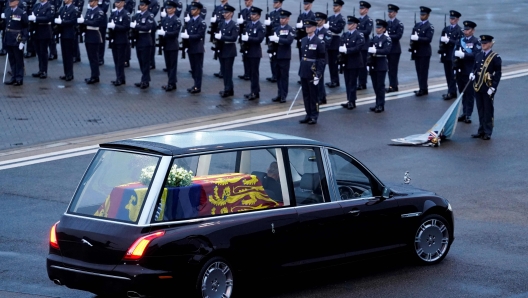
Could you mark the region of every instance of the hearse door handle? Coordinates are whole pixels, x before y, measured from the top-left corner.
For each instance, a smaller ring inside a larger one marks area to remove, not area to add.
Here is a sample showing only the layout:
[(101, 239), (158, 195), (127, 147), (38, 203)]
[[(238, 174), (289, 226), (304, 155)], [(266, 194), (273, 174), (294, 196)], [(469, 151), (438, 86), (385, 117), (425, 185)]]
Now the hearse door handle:
[(360, 212), (360, 210), (356, 209), (350, 211), (347, 213), (354, 215), (354, 216), (358, 216)]

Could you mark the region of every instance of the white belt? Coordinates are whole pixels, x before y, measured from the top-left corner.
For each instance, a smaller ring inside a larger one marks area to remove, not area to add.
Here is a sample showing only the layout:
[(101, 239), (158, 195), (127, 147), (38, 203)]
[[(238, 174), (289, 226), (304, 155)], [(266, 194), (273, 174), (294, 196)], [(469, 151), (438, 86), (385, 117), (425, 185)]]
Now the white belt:
[(149, 31), (138, 31), (138, 33), (151, 33), (151, 30), (147, 30)]
[(99, 27), (91, 26), (87, 26), (87, 28), (86, 26), (87, 30), (99, 30)]

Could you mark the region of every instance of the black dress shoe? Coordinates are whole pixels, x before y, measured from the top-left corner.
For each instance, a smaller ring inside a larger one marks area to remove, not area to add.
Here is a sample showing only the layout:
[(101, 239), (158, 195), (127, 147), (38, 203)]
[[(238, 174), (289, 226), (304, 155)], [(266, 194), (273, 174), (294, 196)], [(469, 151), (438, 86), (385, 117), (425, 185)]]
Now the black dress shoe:
[(134, 83), (134, 86), (139, 87), (141, 87), (142, 83), (143, 82), (138, 82), (140, 83)]
[(299, 123), (304, 124), (308, 123), (310, 120), (309, 118), (306, 118), (302, 120), (299, 120)]
[(49, 61), (54, 60), (58, 59), (57, 58), (57, 56), (55, 55), (49, 55), (48, 59)]
[(12, 85), (16, 82), (14, 81), (16, 80), (12, 79), (9, 81), (4, 82), (5, 85)]
[(373, 106), (375, 107), (370, 107), (369, 110), (373, 112), (375, 112), (377, 108), (377, 106)]
[(286, 103), (286, 99), (285, 98), (281, 98), (280, 103)]
[(363, 90), (367, 89), (366, 84), (364, 85), (358, 85), (356, 89), (357, 90)]
[(23, 85), (23, 81), (15, 81), (13, 84), (13, 86), (22, 86)]
[(163, 85), (162, 88), (164, 90), (167, 92), (169, 92), (177, 89), (175, 85), (167, 84), (169, 85)]
[(0, 52), (0, 56), (4, 56), (7, 55), (7, 51), (5, 49), (1, 49)]
[(299, 84), (300, 86), (302, 83), (300, 80), (296, 82)]
[(320, 100), (319, 104), (322, 105), (327, 104), (327, 100), (326, 97), (324, 97)]
[(229, 91), (229, 90), (225, 91), (220, 91), (220, 95), (222, 98), (226, 98), (227, 97), (232, 96), (234, 95), (234, 91), (232, 90)]
[(99, 78), (86, 78), (85, 81), (88, 84), (92, 84), (99, 83), (100, 79), (99, 81)]
[(104, 65), (104, 61), (99, 61), (99, 66), (100, 66)]
[(481, 137), (485, 134), (481, 133), (476, 133), (478, 134), (472, 134), (471, 137), (474, 138), (483, 138)]
[(269, 77), (265, 79), (268, 81), (273, 83), (278, 81), (277, 80), (275, 77), (274, 77)]
[(189, 93), (194, 94), (200, 93), (202, 91), (198, 88), (196, 87), (192, 87), (190, 91), (188, 89)]
[(419, 97), (425, 95), (429, 94), (428, 93), (428, 92), (429, 91), (425, 90), (419, 89), (421, 90), (415, 91), (414, 90), (415, 96)]
[(249, 100), (254, 100), (259, 98), (259, 93), (252, 93), (246, 98)]
[(144, 82), (142, 83), (141, 84), (140, 89), (145, 89), (149, 88), (149, 84), (148, 82)]
[(465, 123), (468, 124), (472, 123), (472, 121), (470, 117), (471, 116), (466, 116), (464, 120)]
[(39, 77), (41, 79), (46, 79), (47, 77), (47, 73), (46, 72), (42, 72)]
[(465, 115), (462, 115), (458, 117), (457, 120), (459, 122), (465, 121), (466, 117)]
[(126, 84), (126, 83), (125, 81), (115, 80), (116, 81), (111, 81), (111, 82), (114, 86), (118, 86)]
[(163, 72), (168, 72), (167, 68), (163, 68), (163, 70), (162, 68)]
[(150, 70), (156, 69), (157, 68), (153, 65), (151, 65), (150, 68)]
[(61, 80), (70, 81), (74, 79), (74, 77), (72, 76), (61, 76), (59, 77)]
[(239, 79), (248, 80), (250, 79), (248, 75), (238, 75), (238, 77)]
[(34, 57), (37, 55), (34, 53), (26, 53), (24, 56), (24, 58), (29, 58)]
[(219, 71), (219, 73), (214, 73), (214, 76), (219, 78), (223, 78), (223, 73), (222, 75)]
[(128, 68), (129, 66), (130, 68), (130, 64), (129, 61), (127, 61), (124, 63), (124, 67)]
[(377, 107), (376, 108), (374, 112), (376, 113), (379, 113), (384, 112), (384, 108), (383, 106), (379, 106)]
[(339, 83), (333, 82), (329, 82), (325, 84), (327, 87), (332, 88), (339, 87), (340, 85)]
[(66, 80), (66, 76), (60, 76), (59, 79), (64, 80)]
[(277, 96), (271, 99), (273, 103), (274, 102), (278, 102), (282, 99), (281, 98), (280, 96)]
[(386, 93), (395, 92), (399, 91), (398, 90), (398, 88), (393, 88), (392, 86), (388, 86), (390, 87), (386, 89)]
[(73, 62), (75, 62), (73, 63), (81, 62), (81, 59), (79, 58), (74, 58)]
[(351, 110), (355, 108), (356, 108), (356, 107), (355, 103), (349, 102), (348, 102), (341, 104), (342, 107), (350, 110)]
[(491, 137), (489, 135), (485, 134), (483, 136), (482, 134), (482, 139), (485, 140), (490, 140)]
[(312, 125), (317, 123), (317, 120), (315, 119), (310, 119), (308, 122), (308, 124)]
[(455, 95), (448, 93), (447, 94), (443, 94), (442, 97), (444, 100), (448, 100), (456, 98), (456, 95)]
[(35, 73), (32, 74), (32, 77), (37, 77), (35, 78), (40, 77), (41, 73), (40, 70), (39, 72)]

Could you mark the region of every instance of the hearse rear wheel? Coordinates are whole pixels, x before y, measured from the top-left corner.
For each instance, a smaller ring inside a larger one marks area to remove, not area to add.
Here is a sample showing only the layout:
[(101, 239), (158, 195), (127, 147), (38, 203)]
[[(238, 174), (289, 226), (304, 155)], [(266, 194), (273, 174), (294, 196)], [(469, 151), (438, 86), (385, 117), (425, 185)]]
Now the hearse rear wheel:
[(228, 298), (232, 296), (233, 290), (233, 272), (228, 262), (222, 258), (218, 257), (213, 257), (204, 264), (198, 276), (197, 285), (197, 289), (201, 296), (199, 297), (218, 298)]

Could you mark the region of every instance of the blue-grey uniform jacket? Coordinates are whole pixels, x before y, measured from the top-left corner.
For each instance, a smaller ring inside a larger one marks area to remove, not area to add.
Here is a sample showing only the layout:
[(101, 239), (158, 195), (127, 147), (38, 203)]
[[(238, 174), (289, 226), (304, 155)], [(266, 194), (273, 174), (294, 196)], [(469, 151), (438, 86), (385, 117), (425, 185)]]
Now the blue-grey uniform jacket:
[(171, 17), (167, 16), (163, 18), (161, 22), (161, 26), (166, 33), (164, 37), (165, 39), (165, 43), (164, 50), (171, 51), (175, 51), (179, 50), (179, 43), (178, 39), (182, 24), (180, 20), (175, 14)]
[(277, 49), (276, 59), (291, 59), (291, 44), (293, 43), (295, 35), (295, 30), (291, 26), (287, 25), (283, 27), (279, 26), (275, 28), (274, 32), (279, 36), (278, 48)]
[(14, 12), (8, 7), (5, 11), (5, 28), (10, 30), (6, 30), (4, 34), (4, 41), (5, 45), (12, 46), (18, 46), (20, 42), (26, 42), (28, 37), (28, 17), (25, 11), (19, 7), (16, 8)]
[[(206, 14), (207, 16), (207, 11), (206, 7), (203, 7), (200, 11), (200, 15), (203, 20), (205, 20)], [(189, 15), (190, 17), (191, 5), (187, 5), (186, 10), (185, 16)]]
[(121, 11), (113, 11), (110, 16), (110, 22), (112, 19), (115, 24), (114, 33), (114, 39), (113, 44), (128, 44), (128, 33), (130, 29), (130, 24), (131, 20), (130, 15), (127, 10), (123, 8)]
[(110, 1), (108, 0), (103, 0), (100, 5), (99, 3), (98, 6), (103, 12), (103, 28), (107, 28), (107, 24), (108, 20), (107, 13), (110, 6)]
[(133, 18), (136, 23), (134, 30), (138, 32), (138, 36), (136, 44), (136, 47), (140, 48), (143, 47), (148, 47), (153, 46), (152, 38), (150, 34), (153, 29), (154, 31), (156, 27), (154, 19), (154, 15), (147, 10), (143, 14), (137, 13)]
[(363, 33), (363, 36), (365, 40), (362, 50), (367, 50), (370, 42), (370, 36), (372, 32), (373, 28), (373, 20), (367, 15), (366, 15), (361, 18), (360, 16), (360, 22), (358, 25), (357, 30), (361, 33)]
[(204, 20), (199, 16), (195, 19), (191, 18), (187, 25), (187, 32), (189, 35), (189, 48), (187, 52), (190, 54), (204, 53), (205, 49), (204, 46), (204, 42), (206, 30), (206, 24)]
[(299, 72), (299, 76), (304, 79), (312, 79), (315, 77), (321, 78), (323, 74), (325, 66), (325, 61), (326, 47), (324, 41), (319, 39), (317, 36), (313, 35), (311, 39), (307, 36), (301, 40), (301, 58)]
[(348, 31), (342, 34), (341, 39), (341, 46), (347, 46), (346, 59), (346, 64), (345, 69), (357, 69), (365, 67), (363, 64), (363, 61), (361, 51), (365, 43), (364, 34), (355, 29), (353, 32)]
[(151, 0), (150, 4), (148, 6), (147, 12), (150, 12), (154, 17), (157, 16), (158, 13), (160, 9), (160, 6), (158, 0)]
[[(485, 62), (494, 52), (490, 50), (487, 56), (484, 51), (480, 51), (475, 58), (475, 63), (473, 69), (474, 74), (475, 72), (475, 78), (473, 83), (475, 88), (480, 88), (476, 91), (482, 90), (487, 91), (489, 87), (487, 85), (486, 81), (490, 82), (492, 87), (497, 90), (502, 74), (502, 60), (500, 55), (496, 55), (490, 62), (485, 72), (483, 70)], [(486, 76), (488, 79), (481, 81), (481, 77), (483, 80)]]
[(402, 53), (400, 42), (401, 37), (402, 38), (404, 31), (404, 26), (402, 22), (396, 18), (395, 17), (394, 21), (388, 20), (388, 25), (386, 29), (392, 42), (391, 53), (390, 51), (391, 54)]
[(453, 53), (452, 59), (457, 61), (455, 70), (457, 75), (460, 74), (466, 76), (473, 70), (476, 55), (482, 50), (481, 44), (479, 39), (474, 36), (468, 37), (470, 38), (463, 37), (458, 40), (455, 46), (455, 50), (459, 50), (461, 48), (464, 53), (464, 58), (460, 59), (460, 58), (454, 56), (454, 50)]
[(43, 3), (39, 2), (33, 5), (33, 13), (36, 17), (35, 24), (35, 31), (36, 29), (35, 38), (38, 39), (52, 39), (52, 32), (51, 23), (53, 21), (55, 14), (55, 9), (53, 5), (49, 2)]
[(415, 55), (418, 57), (428, 57), (432, 56), (431, 43), (434, 33), (434, 28), (428, 20), (424, 22), (419, 22), (414, 26), (412, 34), (417, 33), (419, 39), (413, 42), (414, 48), (416, 52)]
[(76, 35), (76, 30), (78, 13), (78, 9), (75, 5), (71, 4), (69, 6), (65, 5), (60, 8), (57, 14), (57, 19), (60, 15), (62, 22), (59, 26), (61, 27), (61, 39), (74, 39)]
[(345, 20), (341, 14), (329, 16), (327, 21), (329, 25), (328, 32), (331, 36), (330, 40), (325, 41), (327, 45), (326, 46), (328, 50), (338, 50), (338, 49), (340, 45), (340, 36), (345, 28), (345, 24), (346, 24)]
[(219, 23), (219, 31), (222, 35), (220, 40), (223, 44), (222, 49), (219, 54), (219, 58), (227, 58), (236, 57), (237, 55), (236, 43), (239, 33), (238, 26), (235, 21), (231, 19), (227, 24), (225, 20)]
[(248, 50), (246, 56), (250, 58), (262, 58), (262, 51), (261, 44), (265, 37), (265, 27), (259, 20), (253, 24), (253, 22), (248, 22), (246, 26), (246, 32), (250, 38), (246, 42), (248, 46)]
[(270, 27), (271, 25), (273, 32), (276, 27), (280, 26), (280, 12), (282, 9), (283, 8), (280, 8), (276, 9), (275, 11), (275, 9), (270, 12), (269, 15), (271, 23), (270, 25)]
[(370, 47), (374, 46), (376, 49), (376, 53), (371, 55), (371, 63), (370, 67), (371, 71), (388, 71), (388, 63), (387, 56), (390, 52), (392, 45), (391, 39), (382, 33), (380, 36), (376, 35), (372, 39), (370, 43)]

